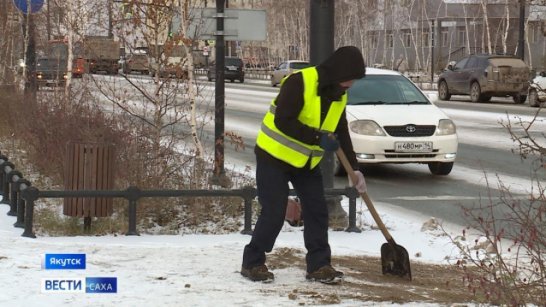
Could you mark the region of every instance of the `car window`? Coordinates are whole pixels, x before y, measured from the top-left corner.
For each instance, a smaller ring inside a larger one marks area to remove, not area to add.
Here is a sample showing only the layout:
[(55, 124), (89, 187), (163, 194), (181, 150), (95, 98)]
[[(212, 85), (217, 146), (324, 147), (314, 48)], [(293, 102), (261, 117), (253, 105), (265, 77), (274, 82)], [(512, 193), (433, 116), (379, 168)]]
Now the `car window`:
[(479, 67), (485, 68), (489, 66), (489, 60), (486, 58), (480, 58), (479, 61)]
[(467, 63), (466, 67), (470, 67), (474, 68), (475, 67), (479, 67), (479, 59), (476, 57), (471, 57), (468, 61), (468, 65)]
[(348, 91), (348, 105), (375, 104), (431, 104), (428, 100), (417, 88), (413, 83), (404, 77), (399, 75), (367, 75), (366, 77), (355, 81), (353, 85)]
[(285, 69), (287, 67), (287, 63), (281, 63), (278, 68), (280, 70)]
[(306, 68), (310, 66), (310, 64), (306, 62), (292, 62), (290, 65), (291, 68), (296, 69), (301, 69)]
[(236, 66), (242, 66), (242, 60), (238, 58), (225, 58), (225, 65)]
[(465, 58), (463, 59), (458, 62), (457, 63), (454, 68), (457, 69), (463, 69), (465, 66), (468, 60), (468, 58)]

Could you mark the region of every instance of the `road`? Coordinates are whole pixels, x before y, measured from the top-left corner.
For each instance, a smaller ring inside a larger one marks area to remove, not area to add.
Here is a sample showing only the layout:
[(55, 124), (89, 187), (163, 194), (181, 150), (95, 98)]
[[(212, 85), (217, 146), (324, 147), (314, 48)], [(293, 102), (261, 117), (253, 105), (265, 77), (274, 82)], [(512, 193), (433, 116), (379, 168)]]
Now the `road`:
[[(436, 101), (437, 105), (455, 121), (459, 140), (459, 150), (453, 171), (447, 176), (432, 176), (426, 165), (408, 164), (368, 166), (363, 168), (370, 196), (378, 206), (390, 206), (400, 210), (408, 210), (421, 213), (425, 219), (431, 216), (460, 225), (468, 225), (463, 213), (463, 207), (467, 210), (491, 203), (498, 204), (504, 195), (499, 188), (500, 182), (509, 189), (516, 201), (527, 201), (533, 183), (530, 178), (537, 175), (531, 170), (539, 168), (533, 157), (523, 160), (517, 152), (517, 148), (511, 140), (507, 129), (500, 124), (507, 124), (509, 120), (515, 133), (521, 134), (523, 129), (515, 124), (518, 120), (531, 121), (538, 110), (527, 105), (516, 105), (509, 99), (494, 99), (490, 102), (481, 104), (471, 103), (467, 96), (455, 96), (449, 101)], [(225, 169), (243, 166), (248, 166), (252, 175), (255, 169), (255, 159), (253, 151), (256, 135), (262, 119), (271, 101), (278, 92), (278, 88), (272, 88), (267, 81), (256, 81), (248, 80), (243, 84), (226, 82), (225, 96), (225, 132), (232, 132), (241, 137), (245, 145), (245, 149), (235, 148), (226, 137), (225, 156)], [(214, 83), (201, 79), (198, 86), (202, 97), (198, 103), (200, 111), (214, 114)], [(546, 110), (541, 110), (528, 132), (544, 145), (546, 139), (543, 134), (546, 129)], [(212, 121), (205, 126), (200, 138), (209, 154), (214, 153), (214, 125)], [(335, 187), (345, 187), (348, 183), (346, 177), (336, 177), (334, 181)], [(544, 169), (541, 169), (539, 181), (545, 186)], [(135, 79), (145, 79), (148, 77), (136, 75)], [(482, 210), (480, 214), (488, 214)], [(500, 210), (495, 214), (503, 214)]]
[[(456, 122), (460, 143), (457, 159), (452, 173), (447, 176), (432, 176), (426, 165), (415, 165), (411, 164), (370, 166), (364, 168), (370, 195), (377, 204), (419, 212), (426, 217), (433, 216), (460, 225), (467, 225), (462, 208), (476, 208), (481, 204), (498, 203), (503, 193), (499, 190), (499, 180), (511, 190), (517, 200), (527, 199), (532, 183), (530, 179), (537, 165), (530, 159), (523, 159), (512, 151), (518, 149), (511, 140), (507, 130), (499, 122), (514, 122), (519, 119), (530, 120), (538, 110), (527, 105), (516, 105), (507, 99), (494, 99), (488, 104), (474, 104), (461, 97), (455, 96), (450, 102), (440, 101), (435, 103)], [(242, 136), (247, 147), (244, 151), (234, 151), (228, 144), (225, 150), (227, 166), (231, 163), (248, 165), (254, 170), (255, 163), (253, 151), (255, 137), (262, 117), (278, 90), (265, 84), (250, 84), (226, 83), (226, 98), (225, 127), (226, 131), (233, 131)], [(546, 111), (541, 110), (535, 123), (530, 131), (533, 136), (544, 141), (543, 131), (546, 131)], [(346, 177), (336, 177), (334, 183), (335, 187), (345, 187), (347, 183)], [(213, 83), (205, 83), (203, 90), (213, 96)], [(522, 132), (520, 128), (513, 126), (513, 131)], [(544, 181), (544, 170), (540, 179)], [(209, 141), (213, 139), (211, 134)]]

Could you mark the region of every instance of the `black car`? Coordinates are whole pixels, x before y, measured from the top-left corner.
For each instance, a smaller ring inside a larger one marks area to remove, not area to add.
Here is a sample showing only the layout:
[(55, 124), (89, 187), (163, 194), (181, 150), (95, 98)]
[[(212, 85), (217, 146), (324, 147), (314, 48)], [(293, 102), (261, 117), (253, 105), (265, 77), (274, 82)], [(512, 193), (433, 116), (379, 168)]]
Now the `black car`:
[(526, 100), (529, 83), (530, 69), (522, 60), (513, 56), (501, 55), (472, 55), (462, 59), (455, 63), (450, 63), (445, 71), (439, 76), (438, 85), (438, 95), (441, 100), (449, 100), (452, 95), (470, 95), (472, 102), (488, 102), (493, 96), (502, 97), (512, 96), (515, 103), (522, 104)]
[[(245, 74), (243, 61), (239, 58), (235, 57), (226, 57), (225, 60), (224, 79), (233, 82), (237, 80), (242, 83), (244, 82), (244, 78)], [(216, 67), (214, 61), (209, 67), (207, 74), (208, 81), (213, 81), (216, 77)]]

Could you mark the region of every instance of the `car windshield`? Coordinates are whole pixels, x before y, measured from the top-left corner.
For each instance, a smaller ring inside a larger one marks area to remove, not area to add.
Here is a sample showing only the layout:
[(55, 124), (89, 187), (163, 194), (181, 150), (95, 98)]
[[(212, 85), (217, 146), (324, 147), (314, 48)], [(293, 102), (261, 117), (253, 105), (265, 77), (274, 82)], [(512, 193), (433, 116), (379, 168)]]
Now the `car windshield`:
[(225, 65), (228, 66), (242, 66), (242, 60), (238, 58), (225, 58)]
[(306, 68), (310, 66), (310, 64), (306, 62), (292, 62), (290, 65), (291, 68), (296, 69), (301, 69)]
[(355, 81), (353, 85), (348, 91), (348, 105), (363, 105), (386, 104), (430, 104), (429, 100), (418, 89), (413, 83), (404, 77), (399, 75), (367, 75), (366, 77)]

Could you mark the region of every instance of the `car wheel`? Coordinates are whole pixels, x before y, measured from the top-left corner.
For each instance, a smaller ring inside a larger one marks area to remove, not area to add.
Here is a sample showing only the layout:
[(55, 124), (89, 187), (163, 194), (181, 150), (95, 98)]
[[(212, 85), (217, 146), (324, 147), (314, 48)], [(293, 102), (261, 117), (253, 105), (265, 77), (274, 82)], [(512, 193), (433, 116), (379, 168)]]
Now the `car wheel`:
[(453, 167), (454, 163), (452, 162), (429, 162), (428, 165), (430, 172), (435, 175), (448, 175), (451, 171)]
[(240, 78), (242, 79), (239, 79), (240, 83), (244, 83), (244, 78)]
[(439, 86), (438, 89), (438, 94), (440, 99), (443, 100), (450, 100), (451, 95), (449, 92), (449, 90), (446, 81), (442, 81)]
[(516, 94), (512, 96), (513, 98), (514, 103), (518, 104), (522, 104), (526, 101), (527, 97), (526, 95)]
[(478, 82), (473, 82), (471, 85), (470, 91), (470, 95), (472, 102), (480, 102), (481, 98), (481, 88)]
[(538, 107), (540, 106), (540, 102), (538, 97), (538, 93), (535, 89), (531, 89), (529, 93), (529, 105), (532, 107)]

